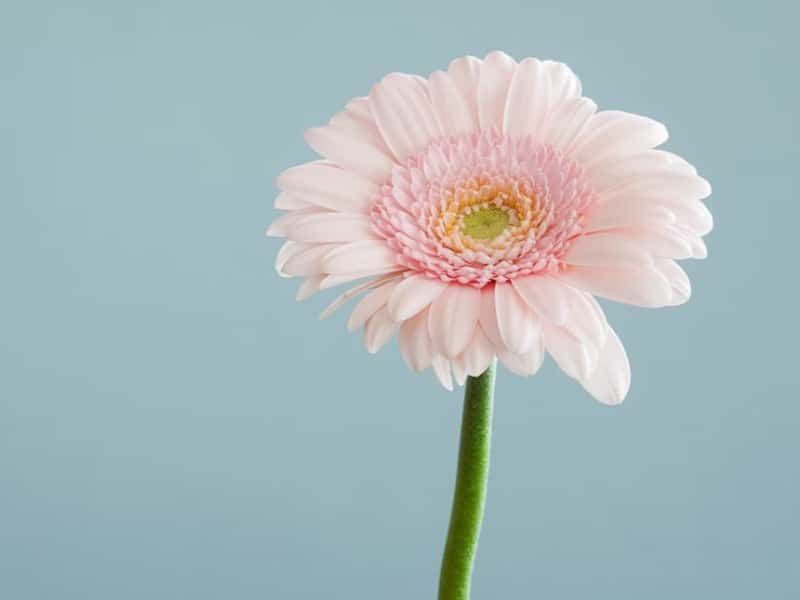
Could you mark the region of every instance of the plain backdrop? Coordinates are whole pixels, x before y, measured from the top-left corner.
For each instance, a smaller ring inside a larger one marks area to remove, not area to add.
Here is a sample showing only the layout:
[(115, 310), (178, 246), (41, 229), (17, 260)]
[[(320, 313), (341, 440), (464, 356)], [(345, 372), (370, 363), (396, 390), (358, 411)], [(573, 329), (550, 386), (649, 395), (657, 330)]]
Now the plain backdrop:
[(499, 372), (489, 500), (474, 582), (475, 599), (790, 599), (800, 591), (800, 386), (798, 382), (798, 143), (797, 10), (795, 2), (443, 1), (35, 1), (6, 0), (0, 4), (0, 599), (433, 599), (453, 487), (461, 395), (442, 390), (430, 375), (407, 372), (394, 342), (376, 356), (367, 355), (358, 336), (345, 334), (346, 311), (320, 323), (316, 317), (333, 293), (295, 305), (296, 281), (278, 279), (271, 265), (280, 241), (262, 236), (273, 217), (274, 179), (283, 168), (315, 158), (301, 137), (391, 70), (429, 74), (463, 53), (481, 56), (491, 49), (566, 61), (582, 77), (585, 92), (601, 106), (653, 116), (670, 127), (669, 149), (687, 157), (715, 187), (709, 203), (716, 220), (708, 260), (686, 264), (695, 288), (689, 305), (656, 311), (609, 305), (608, 316), (626, 344), (633, 368), (633, 386), (622, 408), (601, 407), (549, 362), (534, 379)]

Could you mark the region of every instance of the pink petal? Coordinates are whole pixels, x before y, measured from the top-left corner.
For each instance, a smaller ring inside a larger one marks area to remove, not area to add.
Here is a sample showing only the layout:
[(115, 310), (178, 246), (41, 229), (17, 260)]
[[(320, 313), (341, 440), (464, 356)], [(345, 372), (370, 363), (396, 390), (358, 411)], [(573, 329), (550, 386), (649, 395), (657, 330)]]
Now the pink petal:
[(708, 252), (705, 244), (701, 238), (693, 234), (687, 234), (687, 238), (689, 242), (692, 249), (692, 258), (699, 259), (704, 259), (708, 257)]
[(312, 205), (297, 198), (286, 192), (279, 193), (274, 202), (274, 208), (281, 210), (299, 210), (312, 208)]
[(327, 254), (322, 262), (325, 271), (331, 274), (344, 274), (376, 269), (393, 268), (398, 266), (396, 252), (389, 247), (384, 240), (362, 240), (339, 246)]
[(279, 177), (277, 183), (278, 187), (289, 192), (292, 196), (306, 203), (341, 212), (364, 212), (369, 205), (371, 198), (379, 189), (375, 183), (352, 172), (325, 161), (316, 161), (287, 169)]
[(334, 128), (346, 133), (375, 147), (391, 159), (392, 154), (381, 135), (371, 111), (367, 97), (355, 98), (348, 102), (343, 112), (338, 113), (331, 118), (329, 125)]
[(295, 298), (297, 302), (304, 301), (320, 291), (320, 285), (325, 276), (319, 275), (321, 276), (314, 276), (306, 278), (299, 287)]
[(591, 294), (577, 290), (573, 288), (569, 288), (568, 300), (570, 317), (563, 327), (577, 338), (595, 347), (601, 347), (605, 344), (608, 327), (608, 323), (601, 307)]
[(551, 115), (548, 119), (549, 123), (543, 135), (542, 140), (565, 153), (571, 154), (574, 147), (588, 127), (597, 110), (596, 104), (588, 98), (577, 98), (566, 102), (559, 106), (555, 106)]
[(549, 60), (544, 60), (542, 65), (548, 76), (550, 88), (550, 106), (554, 107), (562, 104), (567, 101), (581, 97), (582, 89), (581, 82), (571, 69), (565, 64), (560, 62)]
[(541, 336), (531, 350), (523, 354), (516, 354), (506, 351), (500, 353), (499, 358), (503, 365), (511, 372), (517, 375), (525, 377), (534, 375), (542, 365), (544, 357), (544, 346)]
[(533, 58), (527, 58), (517, 65), (509, 86), (504, 115), (503, 132), (507, 135), (520, 136), (529, 135), (534, 136), (538, 135), (547, 115), (550, 87), (549, 75), (541, 62)]
[(495, 356), (494, 348), (481, 327), (475, 327), (473, 338), (464, 351), (461, 358), (462, 358), (467, 374), (476, 377), (480, 375), (488, 368)]
[(394, 280), (390, 280), (378, 286), (364, 296), (354, 308), (347, 323), (348, 332), (352, 332), (362, 326), (372, 315), (385, 306), (393, 290), (399, 282), (399, 278)]
[(539, 336), (541, 325), (524, 301), (509, 283), (497, 283), (495, 287), (495, 306), (499, 331), (504, 344), (511, 352), (520, 354), (525, 353), (532, 349)]
[(603, 194), (642, 178), (650, 177), (665, 172), (671, 171), (670, 160), (661, 150), (647, 150), (636, 155), (623, 157), (597, 164), (588, 170), (588, 175), (591, 179), (594, 190), (598, 194)]
[(430, 366), (433, 358), (432, 346), (428, 330), (428, 309), (425, 309), (404, 322), (400, 329), (400, 347), (403, 358), (411, 369), (417, 372), (421, 371)]
[(453, 386), (450, 361), (445, 357), (441, 355), (435, 355), (432, 360), (432, 365), (434, 373), (442, 386), (449, 391), (453, 391)]
[(448, 73), (437, 71), (430, 75), (430, 89), (431, 99), (435, 113), (442, 126), (443, 132), (447, 135), (455, 135), (472, 131), (476, 125), (472, 116), (470, 106), (455, 82)]
[(632, 178), (627, 184), (619, 186), (612, 191), (603, 194), (603, 203), (610, 203), (615, 202), (617, 198), (626, 197), (636, 197), (651, 200), (692, 201), (705, 198), (711, 194), (711, 187), (707, 180), (697, 175), (686, 174), (675, 171), (668, 171), (664, 170), (645, 177)]
[(669, 160), (669, 162), (672, 169), (687, 174), (696, 174), (697, 172), (695, 168), (683, 158), (673, 153), (663, 150), (656, 150), (653, 152), (657, 152)]
[[(387, 275), (381, 275), (347, 290), (339, 296), (325, 308), (320, 315), (320, 319), (326, 319), (350, 300), (366, 290), (378, 287), (389, 281), (400, 279), (398, 274), (391, 273)], [(319, 289), (326, 289), (325, 285), (330, 278), (336, 276), (326, 276), (321, 278)]]
[(321, 244), (305, 247), (302, 251), (295, 254), (287, 260), (282, 271), (292, 276), (311, 276), (320, 274), (326, 271), (323, 267), (323, 260), (328, 253), (340, 246), (337, 244)]
[(369, 277), (379, 276), (384, 277), (394, 277), (399, 275), (401, 271), (396, 270), (392, 267), (381, 268), (344, 274), (329, 274), (324, 277), (320, 285), (323, 290), (332, 288), (342, 284)]
[(478, 89), (481, 66), (481, 61), (474, 57), (470, 56), (466, 56), (455, 60), (451, 62), (448, 68), (448, 73), (465, 100), (468, 107), (471, 120), (474, 128), (479, 128), (478, 105)]
[(515, 278), (511, 283), (522, 298), (535, 313), (551, 323), (558, 325), (562, 324), (567, 320), (568, 312), (568, 305), (567, 300), (568, 286), (547, 275), (533, 275), (525, 277)]
[(655, 224), (668, 224), (675, 223), (676, 217), (672, 211), (657, 203), (644, 201), (640, 198), (633, 197), (604, 204), (592, 206), (584, 219), (583, 226), (586, 233), (622, 228), (633, 226)]
[(666, 278), (654, 268), (635, 265), (626, 265), (618, 267), (589, 267), (575, 266), (562, 271), (556, 276), (572, 286), (597, 296), (632, 305), (647, 307), (659, 307), (668, 305), (672, 296), (670, 285)]
[(479, 323), (481, 328), (497, 352), (505, 349), (505, 345), (502, 339), (499, 328), (495, 303), (495, 285), (491, 284), (481, 288), (482, 297), (482, 301), (479, 319)]
[(388, 303), (388, 309), (393, 318), (397, 321), (407, 320), (432, 303), (446, 288), (447, 284), (438, 280), (429, 278), (423, 275), (414, 275), (401, 282), (394, 291)]
[(282, 245), (277, 255), (275, 263), (275, 268), (278, 274), (282, 277), (291, 277), (291, 275), (283, 270), (285, 263), (292, 257), (306, 250), (310, 246), (288, 240)]
[(696, 235), (701, 236), (708, 234), (713, 228), (713, 218), (710, 212), (703, 202), (699, 201), (691, 201), (687, 202), (675, 201), (662, 201), (664, 205), (676, 215), (677, 224), (686, 227)]
[(662, 259), (656, 261), (655, 266), (660, 273), (667, 279), (672, 290), (672, 298), (668, 305), (674, 306), (682, 304), (688, 301), (691, 295), (691, 285), (689, 277), (686, 273), (678, 264), (671, 260)]
[(581, 383), (590, 394), (603, 404), (616, 405), (622, 403), (630, 387), (631, 375), (629, 362), (623, 346), (616, 333), (609, 327), (605, 345), (600, 351), (597, 365), (589, 377), (583, 379)]
[(289, 228), (288, 237), (295, 241), (313, 243), (337, 243), (376, 239), (376, 235), (368, 218), (362, 215), (350, 213), (314, 213), (295, 220)]
[(407, 75), (395, 73), (387, 76), (372, 89), (369, 98), (371, 110), (383, 138), (397, 160), (402, 161), (424, 148), (433, 140), (441, 136), (443, 131), (435, 116), (431, 102), (424, 89), (414, 78)]
[(573, 241), (567, 252), (562, 258), (562, 262), (572, 265), (591, 266), (609, 266), (613, 267), (628, 264), (647, 264), (653, 261), (644, 244), (640, 243), (620, 232), (611, 231), (584, 235)]
[(428, 322), (429, 329), (434, 349), (442, 353), (449, 358), (454, 358), (466, 348), (468, 342), (472, 339), (479, 317), (481, 302), (481, 291), (475, 287), (453, 284), (448, 286), (431, 305)]
[(649, 253), (656, 257), (664, 258), (683, 259), (692, 257), (692, 246), (686, 234), (679, 229), (668, 225), (647, 225), (628, 229), (624, 232), (626, 236), (645, 247)]
[(478, 90), (478, 107), (480, 126), (484, 131), (494, 128), (502, 129), (503, 125), (507, 94), (516, 64), (514, 60), (503, 52), (495, 51), (486, 56), (481, 66)]
[(595, 115), (575, 150), (576, 159), (588, 170), (594, 164), (612, 158), (628, 156), (656, 147), (667, 140), (668, 134), (664, 125), (646, 117), (619, 111), (603, 111)]
[(313, 216), (329, 214), (316, 208), (308, 210), (294, 210), (275, 219), (267, 230), (266, 235), (270, 237), (287, 237), (295, 224), (308, 218)]
[(387, 343), (398, 328), (399, 324), (391, 319), (386, 308), (384, 306), (368, 319), (364, 327), (364, 341), (368, 353), (375, 354)]
[(564, 328), (555, 326), (545, 326), (543, 332), (545, 346), (548, 352), (561, 369), (570, 377), (580, 380), (587, 378), (597, 363), (599, 349), (586, 341), (581, 340)]
[(453, 375), (456, 385), (461, 386), (465, 385), (468, 374), (465, 363), (463, 359), (463, 355), (459, 355), (451, 360), (451, 363)]
[(393, 163), (389, 157), (373, 145), (352, 137), (340, 130), (329, 126), (307, 129), (305, 136), (306, 142), (323, 157), (376, 183), (382, 183), (389, 177)]

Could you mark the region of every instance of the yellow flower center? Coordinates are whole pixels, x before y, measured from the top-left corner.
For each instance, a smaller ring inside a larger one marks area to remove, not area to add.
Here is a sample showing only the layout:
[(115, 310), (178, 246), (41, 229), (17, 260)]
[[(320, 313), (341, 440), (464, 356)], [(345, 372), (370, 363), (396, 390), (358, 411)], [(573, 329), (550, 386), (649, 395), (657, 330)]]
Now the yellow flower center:
[(473, 252), (482, 253), (480, 260), (498, 252), (505, 252), (518, 245), (531, 242), (550, 220), (550, 207), (540, 203), (534, 192), (526, 183), (502, 178), (484, 180), (476, 177), (451, 188), (442, 190), (442, 200), (433, 233), (444, 246), (458, 254), (468, 253), (468, 261)]
[(475, 239), (486, 240), (494, 239), (504, 232), (509, 223), (510, 218), (508, 212), (496, 207), (487, 207), (462, 216), (462, 229), (465, 234)]

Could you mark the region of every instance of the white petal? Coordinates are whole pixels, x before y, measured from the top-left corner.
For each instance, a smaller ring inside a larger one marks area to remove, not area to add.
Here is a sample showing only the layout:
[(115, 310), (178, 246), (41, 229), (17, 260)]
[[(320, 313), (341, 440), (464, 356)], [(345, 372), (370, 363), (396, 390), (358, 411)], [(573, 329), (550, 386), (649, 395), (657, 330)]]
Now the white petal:
[(315, 213), (296, 220), (289, 228), (288, 237), (295, 241), (313, 243), (327, 243), (348, 242), (372, 239), (377, 237), (368, 218), (363, 215), (351, 213), (329, 213)]
[(372, 315), (385, 306), (393, 290), (399, 282), (399, 279), (394, 279), (386, 282), (380, 285), (364, 296), (354, 308), (348, 321), (347, 326), (348, 332), (351, 332), (362, 326)]
[(453, 391), (453, 385), (451, 373), (450, 361), (442, 355), (435, 355), (432, 360), (432, 364), (433, 370), (438, 380), (442, 386), (449, 391)]
[(378, 184), (385, 182), (391, 173), (393, 163), (391, 159), (378, 148), (361, 140), (353, 138), (339, 129), (327, 126), (308, 129), (305, 134), (306, 142), (319, 154), (346, 169), (354, 172)]
[(397, 253), (383, 240), (362, 240), (339, 246), (327, 254), (322, 262), (325, 271), (332, 274), (344, 274), (376, 269), (397, 267)]
[(475, 127), (469, 104), (449, 74), (440, 71), (436, 71), (430, 75), (430, 91), (433, 107), (438, 120), (441, 124), (445, 135), (455, 135), (472, 131)]
[(475, 287), (456, 284), (450, 284), (431, 305), (428, 322), (429, 329), (434, 349), (449, 358), (454, 358), (464, 350), (468, 342), (472, 339), (479, 317), (481, 302), (481, 291)]
[(401, 282), (394, 291), (388, 303), (388, 309), (393, 318), (397, 321), (403, 321), (408, 319), (431, 304), (447, 287), (447, 283), (422, 275), (414, 275)]
[(547, 275), (533, 275), (525, 277), (512, 279), (512, 284), (518, 293), (533, 310), (538, 315), (553, 324), (559, 325), (564, 323), (567, 319), (568, 313), (568, 305), (566, 296), (569, 287), (557, 280)]
[(541, 325), (532, 312), (510, 283), (496, 283), (495, 288), (495, 306), (499, 331), (504, 345), (513, 353), (525, 353), (532, 349), (540, 334)]
[(647, 264), (653, 261), (646, 246), (631, 239), (626, 235), (615, 232), (601, 232), (581, 236), (573, 242), (561, 260), (565, 263), (572, 265), (591, 266), (620, 266), (628, 264)]
[(576, 288), (604, 298), (632, 305), (647, 307), (659, 307), (669, 305), (672, 293), (669, 283), (665, 277), (651, 266), (624, 265), (619, 267), (589, 267), (575, 266), (558, 273), (557, 277)]
[(386, 308), (383, 307), (368, 319), (364, 327), (364, 341), (368, 353), (373, 354), (379, 351), (381, 347), (387, 343), (398, 328), (399, 324), (391, 319)]
[(597, 366), (589, 377), (581, 381), (585, 389), (602, 404), (615, 405), (622, 403), (630, 387), (631, 376), (629, 362), (623, 346), (617, 335), (612, 329), (608, 328), (606, 343), (600, 352)]
[(428, 327), (428, 309), (425, 309), (404, 322), (400, 329), (400, 347), (403, 358), (412, 370), (418, 372), (423, 370), (430, 366), (433, 358), (432, 347)]
[(495, 51), (486, 56), (481, 66), (478, 90), (478, 106), (480, 127), (484, 130), (489, 130), (495, 127), (501, 129), (503, 125), (507, 94), (516, 64), (514, 60), (503, 52)]
[(346, 212), (365, 212), (373, 195), (379, 190), (378, 185), (354, 172), (346, 170), (326, 161), (316, 161), (287, 169), (278, 177), (277, 186), (304, 202), (332, 210)]
[(425, 147), (433, 140), (441, 136), (443, 132), (435, 116), (431, 102), (423, 87), (412, 76), (396, 73), (387, 76), (379, 83), (374, 86), (369, 97), (370, 107), (379, 129), (387, 145), (391, 149), (395, 159), (401, 162)]
[(513, 77), (509, 86), (504, 115), (503, 130), (506, 135), (515, 136), (537, 136), (547, 115), (550, 90), (550, 81), (548, 73), (540, 61), (533, 58), (527, 58), (517, 65)]

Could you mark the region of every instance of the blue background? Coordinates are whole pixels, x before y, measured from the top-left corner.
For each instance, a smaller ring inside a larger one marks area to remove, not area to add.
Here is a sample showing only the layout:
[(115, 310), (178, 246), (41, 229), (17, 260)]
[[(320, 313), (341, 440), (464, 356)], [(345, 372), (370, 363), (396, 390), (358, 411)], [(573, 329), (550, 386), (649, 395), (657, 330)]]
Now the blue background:
[(321, 323), (315, 317), (331, 295), (295, 305), (295, 282), (278, 279), (271, 267), (279, 242), (262, 236), (273, 217), (274, 178), (282, 169), (314, 157), (301, 140), (303, 128), (320, 123), (391, 69), (427, 74), (459, 55), (501, 48), (514, 55), (561, 59), (572, 65), (599, 106), (652, 115), (670, 126), (669, 148), (689, 158), (714, 185), (709, 260), (687, 264), (695, 295), (684, 307), (653, 311), (613, 305), (607, 309), (631, 356), (634, 383), (625, 405), (614, 410), (599, 405), (550, 363), (532, 380), (500, 372), (489, 501), (474, 583), (474, 598), (795, 599), (800, 589), (798, 303), (798, 12), (794, 2), (551, 2), (513, 1), (302, 2), (4, 1), (0, 13), (0, 599), (32, 599), (433, 598), (450, 506), (461, 396), (440, 389), (430, 374), (412, 375), (403, 367), (395, 341), (377, 356), (367, 356), (357, 335), (345, 335), (345, 312)]

